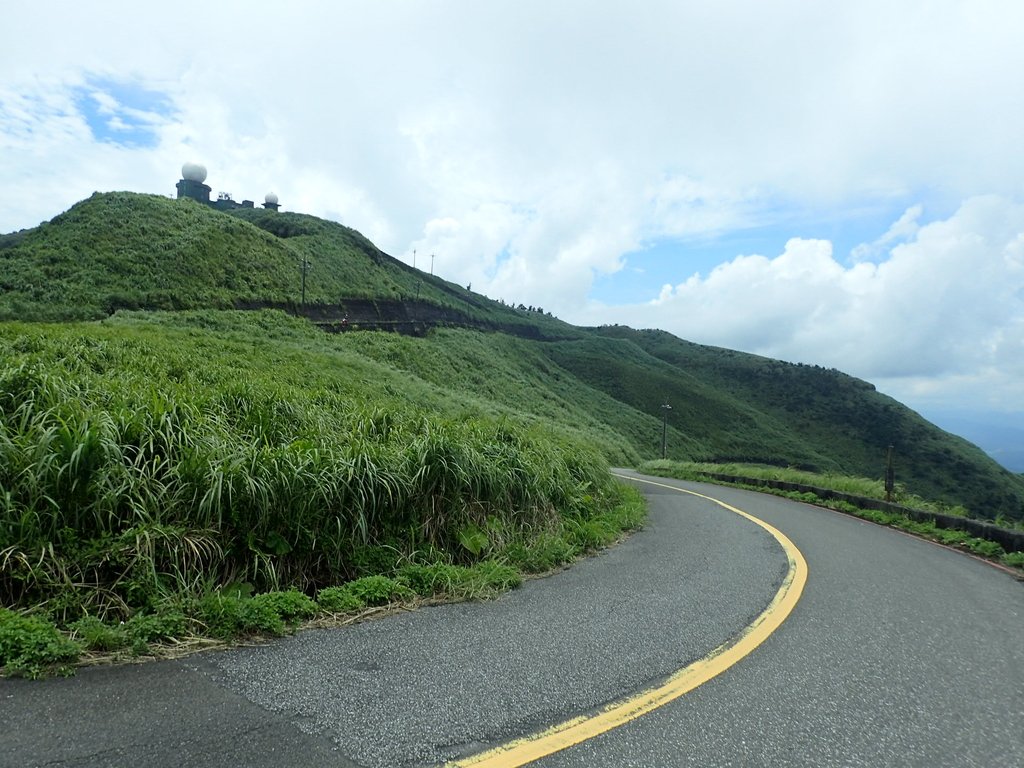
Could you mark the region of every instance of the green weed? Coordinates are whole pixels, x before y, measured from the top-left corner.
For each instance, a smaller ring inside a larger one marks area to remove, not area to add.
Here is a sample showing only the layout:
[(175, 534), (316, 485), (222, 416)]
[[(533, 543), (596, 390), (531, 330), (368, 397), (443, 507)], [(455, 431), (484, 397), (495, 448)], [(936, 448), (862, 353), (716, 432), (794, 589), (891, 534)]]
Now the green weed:
[(164, 609), (150, 614), (140, 613), (132, 616), (125, 624), (125, 628), (134, 645), (140, 643), (145, 644), (170, 640), (184, 636), (188, 630), (188, 619), (179, 609)]
[(366, 602), (352, 593), (348, 586), (328, 587), (320, 590), (317, 594), (317, 601), (322, 610), (333, 613), (345, 613), (360, 610), (366, 607)]
[(25, 616), (0, 607), (0, 665), (7, 675), (19, 675), (34, 679), (42, 677), (55, 671), (63, 671), (70, 664), (77, 660), (81, 652), (81, 647), (60, 633), (54, 625), (36, 616)]
[(286, 623), (293, 624), (316, 615), (319, 609), (317, 603), (302, 593), (294, 589), (286, 591), (272, 592), (257, 595), (251, 598), (253, 602), (271, 609)]
[(469, 578), (470, 570), (466, 567), (442, 563), (432, 563), (428, 565), (417, 563), (410, 563), (401, 567), (397, 573), (397, 579), (406, 585), (419, 596), (430, 597), (441, 594), (459, 595), (462, 591)]
[(470, 582), (479, 584), (479, 593), (474, 592), (474, 596), (478, 594), (503, 592), (518, 587), (522, 582), (522, 578), (519, 572), (510, 565), (494, 560), (485, 560), (470, 569)]
[(240, 598), (216, 593), (205, 597), (199, 603), (197, 612), (199, 620), (205, 625), (206, 633), (213, 637), (229, 640), (255, 635), (283, 635), (286, 628), (284, 620), (272, 604), (266, 601), (258, 601), (252, 598)]
[(348, 583), (346, 587), (353, 596), (364, 604), (370, 606), (382, 605), (411, 596), (412, 592), (409, 588), (394, 579), (381, 575), (374, 575), (360, 578)]
[(999, 560), (1005, 565), (1016, 568), (1024, 569), (1024, 552), (1017, 552), (1004, 553)]
[(131, 643), (131, 638), (123, 625), (108, 625), (95, 616), (86, 616), (70, 624), (69, 628), (74, 636), (78, 638), (86, 650), (107, 652), (123, 649)]

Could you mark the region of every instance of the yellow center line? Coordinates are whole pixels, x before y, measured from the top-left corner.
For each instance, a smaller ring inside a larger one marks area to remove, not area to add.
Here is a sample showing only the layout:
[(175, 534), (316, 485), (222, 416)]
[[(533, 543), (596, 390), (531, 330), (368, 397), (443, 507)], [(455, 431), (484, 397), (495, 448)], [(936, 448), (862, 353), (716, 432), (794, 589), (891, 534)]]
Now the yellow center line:
[(765, 610), (737, 635), (721, 645), (702, 658), (673, 674), (662, 684), (606, 706), (595, 714), (573, 718), (536, 733), (515, 740), (470, 757), (446, 763), (446, 768), (517, 768), (595, 737), (640, 717), (678, 698), (725, 671), (751, 653), (781, 625), (794, 609), (806, 584), (808, 569), (804, 557), (788, 537), (772, 526), (748, 513), (710, 496), (653, 481), (621, 475), (616, 476), (695, 496), (712, 502), (747, 519), (763, 528), (780, 543), (788, 559), (788, 571), (779, 589)]

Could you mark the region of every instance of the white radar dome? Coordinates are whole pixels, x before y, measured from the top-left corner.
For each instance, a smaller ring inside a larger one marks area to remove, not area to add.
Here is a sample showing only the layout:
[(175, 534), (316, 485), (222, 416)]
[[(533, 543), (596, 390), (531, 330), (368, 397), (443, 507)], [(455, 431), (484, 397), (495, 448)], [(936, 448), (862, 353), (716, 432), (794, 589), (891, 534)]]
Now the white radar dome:
[(270, 191), (265, 197), (265, 202), (271, 204), (278, 204), (279, 200), (278, 195)]
[(207, 176), (207, 170), (204, 165), (188, 162), (182, 166), (181, 174), (183, 179), (200, 183), (204, 182)]

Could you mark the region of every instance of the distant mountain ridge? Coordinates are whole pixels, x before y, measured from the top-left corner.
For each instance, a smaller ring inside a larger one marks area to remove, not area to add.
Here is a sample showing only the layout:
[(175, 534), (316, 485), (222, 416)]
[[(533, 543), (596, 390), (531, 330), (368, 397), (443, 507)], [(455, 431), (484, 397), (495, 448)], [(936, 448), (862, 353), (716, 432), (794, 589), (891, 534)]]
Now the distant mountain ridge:
[[(881, 477), (888, 445), (896, 446), (898, 479), (913, 493), (967, 506), (976, 516), (1024, 518), (1024, 479), (1005, 470), (974, 445), (941, 430), (865, 382), (835, 371), (690, 343), (660, 331), (613, 326), (577, 328), (535, 309), (512, 307), (413, 268), (383, 253), (355, 230), (311, 216), (248, 208), (220, 212), (191, 201), (119, 192), (98, 193), (35, 229), (0, 236), (0, 320), (56, 321), (97, 320), (119, 310), (213, 310), (280, 308), (344, 335), (333, 343), (416, 376), (456, 398), (465, 393), (569, 426), (583, 423), (616, 459), (650, 458), (660, 453), (662, 418), (666, 417), (670, 458), (761, 463)], [(353, 334), (348, 331), (380, 328), (422, 337), (404, 342), (388, 334)]]
[(1012, 472), (1020, 474), (1024, 473), (1024, 414), (999, 414), (998, 417), (991, 414), (979, 414), (968, 411), (949, 411), (937, 410), (928, 412), (927, 416), (950, 431), (982, 446), (986, 453)]

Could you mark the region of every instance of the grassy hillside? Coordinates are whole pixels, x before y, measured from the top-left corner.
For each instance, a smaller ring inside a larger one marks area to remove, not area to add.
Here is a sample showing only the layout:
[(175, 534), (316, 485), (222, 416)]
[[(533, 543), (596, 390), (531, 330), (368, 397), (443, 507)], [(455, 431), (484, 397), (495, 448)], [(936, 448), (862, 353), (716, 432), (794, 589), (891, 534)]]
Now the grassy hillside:
[[(792, 440), (805, 448), (804, 456), (793, 450), (785, 450), (786, 463), (812, 470), (839, 472), (857, 476), (880, 477), (884, 471), (887, 445), (894, 445), (897, 477), (919, 496), (964, 504), (975, 514), (993, 518), (998, 513), (1018, 518), (1024, 517), (1024, 486), (1019, 477), (1002, 467), (973, 444), (941, 430), (895, 400), (877, 392), (871, 384), (834, 370), (783, 362), (686, 342), (662, 331), (639, 331), (616, 327), (599, 329), (602, 335), (630, 341), (673, 368), (699, 380), (716, 391), (743, 401), (772, 423), (784, 424)], [(718, 453), (714, 460), (749, 461), (751, 457)]]
[(1024, 517), (1024, 480), (1002, 469), (973, 445), (940, 430), (864, 382), (835, 371), (789, 364), (737, 352), (692, 344), (659, 331), (637, 331), (624, 327), (575, 328), (539, 312), (514, 309), (410, 267), (384, 254), (354, 230), (309, 216), (247, 208), (223, 214), (190, 201), (127, 193), (95, 194), (39, 228), (0, 238), (0, 319), (57, 320), (105, 318), (115, 309), (198, 309), (273, 306), (297, 308), (303, 259), (311, 264), (307, 277), (307, 315), (314, 318), (340, 314), (344, 300), (361, 299), (378, 314), (399, 313), (429, 317), (435, 329), (425, 339), (378, 333), (322, 334), (308, 324), (273, 314), (244, 317), (209, 312), (175, 315), (119, 314), (103, 325), (103, 334), (148, 333), (202, 334), (204, 350), (196, 360), (219, 354), (219, 340), (244, 347), (271, 338), (279, 348), (262, 353), (282, 378), (300, 374), (306, 357), (328, 355), (353, 399), (388, 397), (397, 409), (404, 400), (457, 419), (467, 412), (553, 427), (594, 447), (614, 463), (632, 464), (661, 454), (662, 403), (668, 402), (668, 457), (699, 461), (738, 461), (882, 477), (887, 445), (897, 446), (897, 478), (910, 492), (966, 506), (974, 515)]
[(205, 594), (233, 583), (259, 590), (295, 587), (310, 591), (369, 573), (391, 572), (404, 562), (479, 562), (489, 557), (530, 569), (535, 561), (548, 565), (618, 534), (600, 519), (615, 498), (606, 461), (583, 435), (480, 399), (461, 397), (362, 355), (301, 321), (280, 313), (209, 312), (189, 315), (147, 314), (79, 324), (0, 323), (0, 606), (43, 606), (51, 615), (70, 618), (97, 611), (120, 614), (153, 609), (170, 596)]
[(354, 229), (307, 215), (246, 208), (221, 213), (191, 200), (122, 192), (97, 193), (35, 229), (0, 237), (0, 319), (43, 320), (99, 319), (118, 309), (177, 310), (269, 305), (298, 307), (302, 294), (302, 263), (306, 262), (305, 297), (311, 311), (336, 305), (341, 298), (412, 302), (459, 312), (458, 317), (493, 326), (538, 327), (555, 336), (574, 332), (570, 326), (535, 312), (522, 312), (489, 300), (461, 287), (414, 269), (380, 251)]

